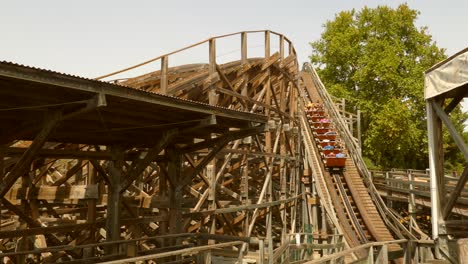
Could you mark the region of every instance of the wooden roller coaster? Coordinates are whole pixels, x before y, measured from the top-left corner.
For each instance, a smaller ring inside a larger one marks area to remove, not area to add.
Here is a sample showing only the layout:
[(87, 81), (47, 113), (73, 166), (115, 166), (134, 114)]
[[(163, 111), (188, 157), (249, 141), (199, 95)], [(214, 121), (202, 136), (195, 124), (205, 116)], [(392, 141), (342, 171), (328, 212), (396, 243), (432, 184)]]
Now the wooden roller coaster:
[[(372, 183), (360, 155), (359, 148), (313, 69), (308, 64), (300, 71), (293, 45), (285, 36), (271, 31), (250, 31), (215, 37), (123, 70), (92, 80), (5, 62), (0, 62), (0, 195), (1, 199), (0, 248), (0, 263), (44, 263), (51, 262), (74, 263), (122, 263), (144, 261), (155, 263), (300, 263), (318, 258), (326, 261), (327, 257), (349, 261), (367, 258), (379, 260), (398, 259), (405, 254), (407, 239), (416, 239), (386, 207)], [(318, 133), (308, 119), (306, 107), (312, 101), (324, 106), (323, 114), (332, 121), (336, 139), (340, 139), (346, 156), (345, 167), (337, 171), (322, 162)], [(206, 49), (207, 63), (184, 65), (170, 67), (171, 58), (188, 50), (202, 47)], [(217, 42), (238, 39), (240, 59), (225, 63), (219, 63)], [(249, 56), (248, 38), (259, 35), (263, 38), (264, 52), (260, 57)], [(158, 65), (145, 73), (133, 73), (149, 65)]]

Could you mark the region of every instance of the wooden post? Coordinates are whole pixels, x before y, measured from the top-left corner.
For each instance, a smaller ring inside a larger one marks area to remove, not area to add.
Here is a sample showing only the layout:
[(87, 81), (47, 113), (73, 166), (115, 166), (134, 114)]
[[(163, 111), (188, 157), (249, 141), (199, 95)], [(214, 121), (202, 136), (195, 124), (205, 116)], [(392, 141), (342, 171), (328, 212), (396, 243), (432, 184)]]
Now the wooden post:
[(161, 58), (161, 68), (160, 87), (160, 93), (165, 95), (167, 94), (168, 78), (168, 56), (165, 56)]
[[(93, 225), (96, 221), (96, 207), (97, 203), (96, 199), (89, 199), (87, 202), (88, 206), (87, 215), (87, 222), (89, 223), (93, 223)], [(89, 185), (96, 184), (96, 179), (97, 173), (96, 169), (92, 166), (90, 162), (88, 164), (88, 183)], [(84, 250), (83, 257), (85, 258), (89, 258), (93, 256), (94, 256), (94, 247), (89, 247), (91, 248), (85, 248)], [(90, 233), (89, 237), (94, 243), (95, 241), (95, 235), (96, 229), (93, 227), (90, 228)]]
[[(169, 230), (171, 234), (181, 233), (182, 221), (182, 216), (180, 211), (182, 204), (182, 193), (183, 187), (180, 182), (181, 170), (181, 158), (180, 153), (177, 153), (174, 146), (170, 145), (166, 150), (169, 159), (167, 172), (169, 177), (174, 185), (170, 190), (170, 198), (169, 205), (170, 203), (169, 218)], [(175, 244), (174, 242), (171, 244)]]
[[(241, 63), (242, 67), (247, 67), (248, 65), (248, 56), (247, 38), (247, 34), (248, 33), (244, 32), (241, 35)], [(249, 96), (248, 85), (249, 81), (244, 81), (241, 91), (241, 95), (245, 96)], [(248, 74), (245, 70), (242, 76), (243, 80), (248, 80), (249, 78)], [(248, 108), (248, 104), (247, 104), (245, 109), (243, 110), (247, 111), (249, 110)]]
[(210, 83), (209, 98), (209, 104), (212, 105), (217, 105), (218, 101), (218, 96), (215, 89), (215, 85), (212, 81), (216, 72), (216, 39), (213, 38), (209, 40), (209, 79)]
[(372, 245), (370, 248), (369, 246), (369, 249), (367, 261), (368, 264), (373, 264), (374, 262), (374, 254), (373, 249), (374, 249)]
[[(164, 173), (160, 173), (159, 178), (159, 198), (164, 201), (169, 200), (167, 184), (167, 175)], [(169, 226), (168, 225), (168, 209), (164, 208), (160, 208), (160, 213), (159, 211), (160, 216), (164, 219), (160, 221), (159, 232), (160, 235), (166, 235), (168, 231)], [(161, 246), (164, 247), (169, 245), (168, 241), (164, 239), (161, 242)]]
[[(392, 208), (393, 208), (393, 203), (392, 199), (390, 199), (392, 192), (389, 188), (387, 191), (387, 207)], [(391, 177), (390, 176), (390, 172), (388, 171), (385, 172), (385, 177), (386, 181), (385, 184), (390, 187), (393, 185), (391, 181), (389, 181)]]
[(279, 50), (280, 58), (283, 59), (284, 59), (284, 36), (282, 35), (280, 35), (279, 42)]
[(270, 56), (270, 31), (265, 31), (265, 59), (269, 58)]
[(359, 151), (362, 156), (362, 149), (361, 132), (361, 112), (358, 108), (357, 113), (357, 134), (359, 146)]
[(428, 131), (429, 155), (429, 161), (431, 193), (431, 214), (433, 239), (437, 241), (435, 253), (436, 253), (436, 258), (442, 258), (442, 255), (439, 250), (440, 248), (448, 254), (448, 242), (446, 238), (446, 232), (442, 214), (442, 208), (444, 208), (445, 188), (443, 164), (444, 164), (442, 127), (442, 123), (440, 119), (437, 115), (433, 107), (432, 102), (439, 104), (444, 103), (439, 100), (432, 99), (426, 102)]
[[(206, 168), (206, 174), (210, 182), (209, 191), (208, 202), (209, 200), (208, 209), (212, 210), (216, 209), (216, 171), (215, 173), (216, 166), (216, 162), (214, 158)], [(216, 217), (217, 216), (213, 215), (210, 218), (210, 234), (214, 235), (215, 233), (216, 235)], [(207, 264), (211, 264), (212, 262), (212, 256), (211, 251), (208, 251), (206, 255), (205, 263)], [(208, 240), (208, 245), (212, 245), (215, 244), (215, 240)]]
[(415, 226), (416, 224), (417, 226), (416, 219), (416, 206), (415, 201), (414, 186), (413, 181), (414, 183), (414, 177), (412, 173), (412, 170), (408, 170), (407, 172), (409, 184), (409, 190), (410, 192), (408, 198), (408, 209), (410, 220), (409, 226), (409, 230), (412, 234)]
[(264, 264), (265, 257), (264, 254), (264, 241), (265, 240), (261, 239), (259, 241), (259, 262), (257, 263), (262, 264)]
[(457, 240), (458, 252), (459, 263), (468, 263), (468, 238), (464, 238), (462, 239)]
[[(241, 192), (242, 198), (242, 202), (245, 206), (250, 204), (249, 195), (249, 160), (247, 155), (245, 154), (243, 157), (243, 162), (242, 160), (243, 165), (242, 170), (242, 188)], [(244, 213), (245, 215), (243, 231), (245, 237), (248, 233), (250, 220), (250, 216), (249, 211), (245, 211)], [(247, 152), (250, 148), (251, 147), (245, 146), (242, 148)], [(246, 244), (246, 250), (248, 251), (249, 249), (248, 244)]]
[(388, 247), (385, 243), (384, 246), (383, 244), (378, 252), (375, 263), (378, 264), (388, 264)]
[(241, 35), (241, 64), (243, 64), (247, 63), (248, 50), (247, 45), (247, 34), (246, 32), (242, 32)]
[[(116, 241), (120, 239), (120, 209), (121, 189), (122, 171), (124, 163), (123, 156), (123, 150), (120, 146), (116, 146), (111, 148), (111, 150), (116, 159), (110, 162), (109, 165), (110, 186), (108, 185), (107, 213), (106, 226), (106, 241)], [(107, 254), (119, 254), (119, 245), (115, 244), (108, 247)]]

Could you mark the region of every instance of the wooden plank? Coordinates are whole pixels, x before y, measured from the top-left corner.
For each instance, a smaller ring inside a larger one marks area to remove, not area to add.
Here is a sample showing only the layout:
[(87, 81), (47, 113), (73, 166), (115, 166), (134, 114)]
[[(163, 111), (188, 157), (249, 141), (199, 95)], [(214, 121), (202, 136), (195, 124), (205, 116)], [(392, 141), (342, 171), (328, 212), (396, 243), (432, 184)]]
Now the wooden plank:
[(84, 199), (98, 199), (99, 197), (97, 184), (92, 184), (90, 185), (84, 185), (62, 186), (44, 186), (44, 185), (37, 187), (14, 187), (10, 189), (4, 197), (5, 198), (11, 201), (13, 200), (26, 199), (51, 200), (60, 200), (71, 199), (75, 200)]

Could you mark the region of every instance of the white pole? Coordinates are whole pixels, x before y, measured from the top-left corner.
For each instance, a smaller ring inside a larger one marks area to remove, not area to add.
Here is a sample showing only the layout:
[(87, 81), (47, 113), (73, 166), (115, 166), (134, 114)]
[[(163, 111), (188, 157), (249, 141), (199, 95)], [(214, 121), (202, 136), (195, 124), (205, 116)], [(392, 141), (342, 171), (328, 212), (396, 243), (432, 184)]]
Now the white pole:
[(436, 141), (434, 134), (435, 130), (434, 118), (436, 117), (432, 108), (430, 101), (426, 101), (427, 120), (428, 132), (429, 163), (430, 183), (431, 205), (432, 236), (434, 240), (438, 238), (439, 235), (438, 224), (439, 215), (438, 215), (440, 203), (439, 199), (437, 182), (437, 175), (436, 162), (437, 164), (436, 155), (437, 151), (434, 146), (437, 146)]

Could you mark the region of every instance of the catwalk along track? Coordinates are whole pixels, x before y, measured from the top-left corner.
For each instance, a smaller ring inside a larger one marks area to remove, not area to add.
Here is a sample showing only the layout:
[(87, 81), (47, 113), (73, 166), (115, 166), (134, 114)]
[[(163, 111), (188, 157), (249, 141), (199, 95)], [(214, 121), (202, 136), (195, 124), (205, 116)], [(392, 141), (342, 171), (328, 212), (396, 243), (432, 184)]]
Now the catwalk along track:
[[(0, 62), (0, 262), (15, 263), (94, 263), (98, 262), (115, 263), (145, 261), (155, 263), (233, 263), (239, 260), (251, 263), (303, 262), (374, 241), (387, 241), (408, 236), (407, 231), (385, 206), (371, 183), (354, 142), (348, 134), (314, 71), (309, 66), (301, 73), (291, 40), (273, 31), (248, 31), (215, 37), (96, 79), (88, 79), (6, 62)], [(307, 105), (312, 102), (322, 104), (346, 155), (344, 167), (336, 171), (321, 160), (322, 153), (308, 119)], [(205, 63), (176, 64), (188, 51), (204, 57)], [(365, 254), (364, 249), (349, 254), (348, 259), (359, 259)], [(400, 247), (392, 244), (389, 248), (397, 257)], [(263, 48), (259, 54), (256, 41), (260, 40)], [(233, 47), (235, 52), (219, 52)], [(238, 56), (226, 60), (226, 54)]]

